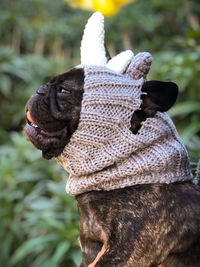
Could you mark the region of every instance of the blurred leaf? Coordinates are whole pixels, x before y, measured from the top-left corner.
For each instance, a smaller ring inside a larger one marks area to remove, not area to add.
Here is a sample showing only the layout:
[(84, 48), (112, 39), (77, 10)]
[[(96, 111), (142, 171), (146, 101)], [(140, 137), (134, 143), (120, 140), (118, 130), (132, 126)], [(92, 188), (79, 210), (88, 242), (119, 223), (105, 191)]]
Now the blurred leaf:
[(44, 245), (48, 245), (49, 243), (56, 242), (57, 238), (58, 237), (54, 234), (50, 234), (43, 236), (34, 238), (25, 242), (22, 246), (18, 248), (18, 249), (14, 255), (11, 262), (15, 264), (16, 263), (23, 259), (26, 256), (34, 251), (38, 251), (36, 252), (43, 250), (44, 246)]
[(189, 102), (185, 102), (177, 104), (169, 111), (168, 112), (169, 115), (173, 117), (178, 115), (182, 116), (187, 115), (190, 113), (195, 112), (200, 112), (200, 103), (198, 102), (192, 101), (194, 102), (190, 101), (191, 102), (187, 101)]
[(54, 265), (54, 266), (59, 264), (59, 263), (62, 259), (65, 254), (68, 250), (70, 246), (68, 242), (66, 241), (67, 242), (62, 242), (59, 244), (58, 245), (56, 249), (55, 253), (52, 258), (53, 259), (51, 259)]
[(80, 250), (75, 250), (74, 252), (73, 250), (72, 257), (73, 259), (75, 264), (77, 265), (75, 266), (80, 266), (82, 258), (82, 256)]
[(193, 136), (199, 132), (200, 132), (200, 123), (193, 122), (195, 123), (192, 123), (187, 126), (186, 125), (184, 129), (181, 133), (181, 137), (186, 144)]
[(197, 166), (197, 164), (200, 158), (200, 137), (199, 137), (195, 135), (187, 142), (187, 147), (189, 154), (191, 162), (191, 167), (194, 174), (195, 174)]
[(8, 76), (4, 74), (0, 74), (0, 91), (4, 96), (8, 97), (10, 95), (12, 82), (11, 83), (11, 79)]

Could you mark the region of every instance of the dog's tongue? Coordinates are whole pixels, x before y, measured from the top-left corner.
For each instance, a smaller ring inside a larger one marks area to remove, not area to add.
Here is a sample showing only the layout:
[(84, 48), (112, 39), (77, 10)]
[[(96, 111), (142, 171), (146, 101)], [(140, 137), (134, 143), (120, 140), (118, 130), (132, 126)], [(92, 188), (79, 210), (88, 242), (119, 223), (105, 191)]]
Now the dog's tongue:
[(31, 112), (27, 111), (26, 115), (29, 122), (30, 122), (35, 125), (36, 125), (36, 124), (31, 117), (30, 113)]

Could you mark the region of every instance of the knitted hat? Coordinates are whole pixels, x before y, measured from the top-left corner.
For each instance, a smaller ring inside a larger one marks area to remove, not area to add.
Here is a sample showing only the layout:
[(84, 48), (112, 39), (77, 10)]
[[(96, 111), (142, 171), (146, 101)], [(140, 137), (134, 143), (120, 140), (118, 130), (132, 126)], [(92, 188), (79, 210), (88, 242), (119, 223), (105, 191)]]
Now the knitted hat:
[[(87, 57), (83, 56), (86, 53), (83, 46), (88, 47), (86, 44), (88, 29), (96, 24), (98, 29), (95, 33), (100, 33), (97, 39), (99, 40), (103, 32), (102, 27), (102, 16), (98, 11), (90, 19), (86, 27), (82, 43), (82, 66), (85, 74), (83, 98), (79, 124), (77, 129), (57, 160), (69, 173), (69, 178), (67, 182), (66, 189), (67, 193), (74, 195), (93, 190), (109, 190), (131, 186), (136, 184), (159, 183), (169, 183), (179, 181), (188, 180), (193, 177), (190, 171), (188, 155), (185, 148), (178, 135), (173, 123), (166, 113), (157, 112), (155, 116), (146, 120), (138, 133), (134, 135), (130, 130), (131, 122), (131, 118), (134, 112), (139, 109), (142, 101), (141, 98), (142, 93), (141, 89), (151, 64), (151, 55), (148, 53), (140, 53), (134, 57), (130, 51), (125, 53), (126, 60), (122, 60), (120, 55), (107, 64), (104, 56), (98, 58), (93, 61)], [(99, 54), (105, 55), (102, 45), (98, 44)], [(112, 68), (117, 63), (117, 70)], [(101, 21), (94, 23), (93, 19)], [(94, 60), (94, 53), (91, 50), (92, 56)]]

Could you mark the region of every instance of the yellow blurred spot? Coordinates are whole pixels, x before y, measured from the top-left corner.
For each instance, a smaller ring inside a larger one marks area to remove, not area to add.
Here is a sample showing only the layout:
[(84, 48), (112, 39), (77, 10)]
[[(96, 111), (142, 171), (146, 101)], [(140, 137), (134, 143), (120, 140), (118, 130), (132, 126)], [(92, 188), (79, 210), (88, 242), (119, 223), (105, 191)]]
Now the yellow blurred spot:
[(71, 6), (75, 7), (79, 7), (83, 9), (96, 11), (100, 11), (103, 15), (108, 16), (110, 16), (118, 12), (122, 5), (124, 5), (131, 2), (135, 2), (137, 0), (76, 0), (70, 1), (72, 0), (66, 0)]

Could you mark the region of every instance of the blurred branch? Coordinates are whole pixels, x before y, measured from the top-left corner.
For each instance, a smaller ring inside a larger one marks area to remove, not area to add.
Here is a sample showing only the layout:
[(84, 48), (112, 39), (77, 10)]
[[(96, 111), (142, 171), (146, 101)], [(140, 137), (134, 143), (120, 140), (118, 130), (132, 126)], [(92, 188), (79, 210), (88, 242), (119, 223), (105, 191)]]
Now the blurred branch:
[(199, 21), (197, 16), (193, 13), (192, 12), (190, 6), (190, 0), (183, 0), (184, 7), (186, 16), (186, 18), (190, 26), (195, 30), (197, 30), (197, 29), (199, 26)]
[(43, 55), (44, 51), (45, 42), (44, 37), (40, 37), (42, 36), (38, 37), (35, 44), (35, 48), (34, 50), (35, 54), (39, 55), (39, 56)]
[(116, 55), (116, 51), (115, 46), (113, 43), (110, 42), (106, 44), (106, 47), (111, 58), (115, 56)]
[(131, 50), (132, 49), (131, 40), (128, 32), (123, 32), (121, 36), (122, 38), (122, 40), (123, 46), (125, 50), (129, 50), (130, 49)]
[(16, 55), (19, 55), (20, 53), (21, 38), (21, 34), (20, 30), (15, 28), (13, 32), (12, 45), (13, 50)]

